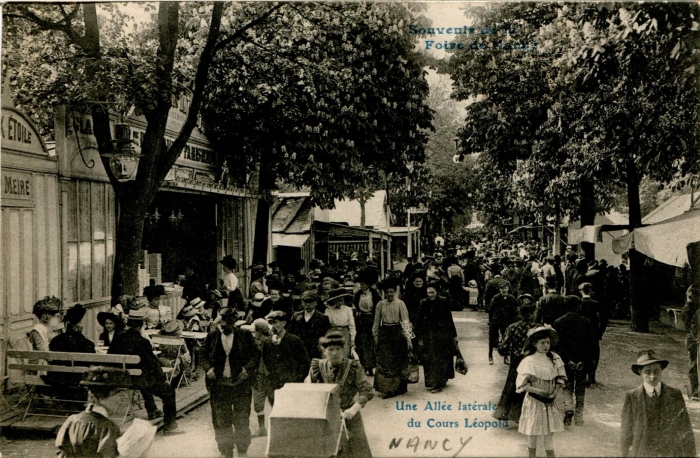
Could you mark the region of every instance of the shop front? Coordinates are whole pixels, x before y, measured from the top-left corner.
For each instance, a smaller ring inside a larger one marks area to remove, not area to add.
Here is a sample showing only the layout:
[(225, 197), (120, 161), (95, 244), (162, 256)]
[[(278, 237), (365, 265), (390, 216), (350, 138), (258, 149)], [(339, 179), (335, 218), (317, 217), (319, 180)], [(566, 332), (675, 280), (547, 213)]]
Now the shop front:
[[(232, 255), (238, 260), (241, 271), (236, 274), (245, 286), (245, 267), (251, 262), (248, 247), (252, 247), (252, 236), (244, 224), (258, 197), (240, 189), (230, 187), (223, 173), (219, 153), (212, 149), (200, 126), (198, 126), (158, 192), (146, 214), (142, 242), (143, 255), (139, 268), (140, 291), (150, 283), (164, 284), (168, 296), (162, 300), (176, 315), (185, 303), (179, 283), (186, 274), (193, 274), (215, 287), (221, 272), (218, 262), (224, 255)], [(84, 335), (95, 340), (101, 329), (96, 320), (97, 313), (109, 308), (116, 241), (115, 236), (119, 207), (98, 153), (89, 115), (75, 108), (61, 106), (55, 111), (56, 147), (61, 177), (62, 264), (61, 291), (65, 308), (79, 302), (88, 309), (84, 324)], [(136, 153), (140, 153), (140, 145), (147, 125), (144, 117), (136, 112), (126, 117), (111, 116), (111, 126), (114, 138), (117, 123), (126, 125)], [(185, 119), (186, 103), (172, 106), (167, 126), (165, 141), (168, 145), (175, 139)]]
[[(31, 308), (37, 300), (49, 295), (60, 296), (61, 254), (59, 212), (59, 184), (57, 158), (51, 155), (32, 122), (21, 112), (13, 108), (9, 97), (3, 97), (1, 133), (2, 137), (2, 168), (1, 173), (2, 187), (1, 208), (2, 271), (0, 285), (0, 362), (0, 381), (7, 375), (5, 354), (8, 346), (26, 336), (36, 322)], [(61, 326), (56, 317), (53, 324), (56, 328)]]

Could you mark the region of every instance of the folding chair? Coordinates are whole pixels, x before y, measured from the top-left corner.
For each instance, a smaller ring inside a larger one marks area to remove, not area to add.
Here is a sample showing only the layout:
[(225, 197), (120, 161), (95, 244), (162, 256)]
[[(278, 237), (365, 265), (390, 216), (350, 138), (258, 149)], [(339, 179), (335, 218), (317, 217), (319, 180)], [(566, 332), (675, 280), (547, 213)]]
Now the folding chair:
[(168, 359), (173, 359), (172, 366), (162, 366), (167, 382), (171, 383), (174, 376), (180, 371), (182, 375), (175, 390), (178, 390), (183, 379), (189, 388), (189, 382), (184, 370), (181, 366), (180, 356), (186, 351), (186, 344), (184, 339), (180, 337), (175, 337), (159, 335), (153, 335), (151, 338), (152, 343), (158, 346), (161, 352), (161, 365), (163, 358)]
[[(22, 374), (25, 385), (25, 390), (19, 398), (16, 403), (14, 407), (18, 407), (25, 399), (32, 396), (35, 389), (35, 384), (31, 383), (27, 383), (27, 378), (39, 378), (39, 375), (28, 375), (23, 372)], [(30, 351), (34, 349), (27, 336), (23, 338), (9, 341), (8, 344), (9, 349), (13, 350), (26, 351)]]

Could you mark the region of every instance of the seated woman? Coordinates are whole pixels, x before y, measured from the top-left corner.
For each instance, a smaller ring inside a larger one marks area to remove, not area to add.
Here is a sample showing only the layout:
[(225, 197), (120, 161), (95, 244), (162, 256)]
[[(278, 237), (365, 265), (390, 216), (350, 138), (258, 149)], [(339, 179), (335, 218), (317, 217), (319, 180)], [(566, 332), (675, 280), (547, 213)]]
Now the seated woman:
[[(38, 351), (49, 351), (49, 344), (54, 335), (48, 326), (54, 316), (59, 313), (61, 306), (61, 302), (58, 298), (46, 296), (45, 298), (35, 303), (33, 307), (33, 314), (40, 320), (34, 326), (27, 336), (32, 345), (32, 349)], [(29, 360), (32, 363), (45, 364), (46, 360)], [(45, 372), (41, 371), (38, 375), (45, 375)]]
[[(85, 315), (86, 311), (82, 304), (77, 304), (70, 309), (66, 313), (63, 320), (65, 325), (65, 332), (52, 339), (49, 345), (49, 350), (53, 352), (82, 353), (95, 353), (95, 347), (94, 343), (85, 337), (82, 333), (83, 326), (81, 322)], [(59, 395), (62, 399), (79, 400), (85, 399), (86, 393), (81, 389), (77, 389), (82, 377), (81, 373), (68, 373), (50, 372), (44, 378), (45, 382), (55, 387), (60, 387), (63, 392)], [(57, 365), (70, 365), (70, 362), (57, 361), (53, 361), (52, 364)]]
[[(176, 346), (165, 346), (161, 345), (159, 349), (162, 353), (157, 357), (162, 367), (174, 367), (176, 358), (179, 358), (180, 363), (171, 378), (170, 384), (174, 389), (178, 387), (180, 381), (185, 371), (190, 371), (191, 357), (186, 345), (180, 349)], [(170, 320), (164, 324), (158, 335), (173, 337), (181, 337), (183, 326), (181, 322), (177, 320)]]
[(161, 296), (165, 296), (165, 288), (161, 285), (151, 285), (143, 289), (148, 303), (149, 307), (146, 311), (146, 321), (149, 328), (156, 328), (160, 329), (164, 324), (172, 319), (172, 310), (167, 306), (161, 303)]
[(85, 411), (70, 416), (63, 424), (58, 432), (55, 443), (58, 449), (57, 456), (61, 458), (93, 456), (92, 457), (110, 458), (118, 456), (117, 439), (120, 435), (120, 428), (108, 418), (111, 414), (115, 416), (121, 397), (116, 395), (120, 389), (131, 386), (131, 380), (127, 371), (123, 369), (97, 366), (92, 368), (87, 372), (80, 383), (81, 387), (86, 388), (87, 392), (88, 405)]
[(372, 457), (368, 443), (360, 411), (368, 401), (373, 398), (372, 388), (367, 380), (361, 364), (356, 360), (349, 360), (345, 350), (347, 343), (340, 332), (331, 330), (319, 341), (324, 350), (324, 359), (312, 359), (310, 370), (305, 383), (334, 383), (340, 385), (340, 405), (349, 435), (348, 445), (339, 452), (339, 457)]
[(124, 321), (118, 316), (111, 312), (100, 312), (97, 316), (97, 321), (103, 328), (103, 329), (98, 338), (102, 342), (104, 346), (109, 346), (115, 336), (119, 334), (125, 327)]

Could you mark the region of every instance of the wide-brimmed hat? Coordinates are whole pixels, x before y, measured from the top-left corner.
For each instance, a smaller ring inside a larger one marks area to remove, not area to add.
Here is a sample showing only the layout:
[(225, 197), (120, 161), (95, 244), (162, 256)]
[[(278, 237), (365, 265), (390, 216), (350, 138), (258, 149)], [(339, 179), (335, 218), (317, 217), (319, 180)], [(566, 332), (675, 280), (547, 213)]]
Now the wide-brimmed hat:
[(184, 327), (180, 321), (173, 319), (163, 324), (161, 331), (161, 335), (172, 336), (176, 335), (184, 329)]
[(338, 289), (331, 290), (328, 297), (325, 302), (327, 304), (334, 301), (334, 300), (339, 299), (350, 296), (352, 295), (345, 289), (343, 288), (336, 288)]
[(254, 295), (253, 301), (252, 299), (251, 303), (253, 306), (260, 307), (263, 302), (264, 302), (265, 298), (265, 297), (264, 293), (260, 292), (259, 292)]
[(97, 366), (89, 369), (84, 375), (80, 385), (89, 387), (92, 386), (97, 386), (121, 388), (126, 388), (131, 386), (131, 378), (127, 370), (119, 368)]
[(330, 346), (337, 346), (344, 347), (346, 343), (346, 340), (341, 332), (333, 330), (329, 330), (324, 337), (319, 338), (319, 343), (321, 347), (326, 348)]
[(80, 304), (77, 304), (67, 311), (63, 319), (63, 322), (67, 322), (72, 324), (76, 324), (80, 322), (83, 318), (86, 312), (85, 308)]
[(97, 315), (97, 321), (104, 329), (106, 320), (108, 319), (112, 321), (117, 329), (124, 327), (124, 323), (121, 317), (111, 312), (99, 312)]
[(228, 268), (232, 270), (236, 269), (238, 264), (236, 260), (230, 255), (226, 255), (219, 263)]
[(477, 287), (477, 283), (476, 280), (469, 280), (468, 285), (468, 287), (472, 288), (476, 288)]
[(283, 311), (277, 310), (269, 313), (265, 318), (266, 321), (285, 321), (285, 323), (288, 319), (287, 314)]
[(643, 367), (650, 364), (657, 363), (661, 364), (662, 369), (664, 369), (668, 366), (669, 362), (668, 360), (662, 359), (657, 356), (654, 350), (645, 350), (638, 353), (637, 362), (631, 366), (632, 370), (635, 374), (639, 375)]
[(526, 340), (523, 346), (524, 349), (528, 349), (529, 347), (534, 346), (534, 343), (538, 340), (545, 337), (550, 337), (550, 349), (557, 345), (558, 339), (558, 335), (556, 331), (549, 325), (543, 325), (528, 331)]
[(183, 317), (189, 318), (195, 316), (197, 313), (197, 309), (190, 305), (186, 305), (181, 311)]
[(526, 293), (519, 296), (518, 299), (519, 302), (523, 302), (525, 300), (534, 303), (535, 301), (534, 297), (530, 294)]
[(60, 310), (61, 306), (61, 300), (54, 296), (45, 296), (44, 298), (36, 302), (33, 307), (33, 314), (40, 318), (43, 313), (57, 314)]

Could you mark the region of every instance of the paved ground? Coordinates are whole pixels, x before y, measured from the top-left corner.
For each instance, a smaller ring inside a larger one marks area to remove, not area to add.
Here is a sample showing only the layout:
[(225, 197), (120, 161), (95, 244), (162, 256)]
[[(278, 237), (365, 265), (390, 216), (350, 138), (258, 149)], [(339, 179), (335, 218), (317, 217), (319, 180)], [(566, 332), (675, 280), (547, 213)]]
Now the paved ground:
[[(518, 433), (515, 425), (491, 427), (479, 426), (479, 422), (493, 422), (488, 410), (457, 410), (459, 405), (496, 404), (508, 369), (498, 358), (493, 366), (487, 365), (486, 318), (482, 312), (459, 312), (454, 314), (460, 338), (460, 346), (469, 366), (469, 372), (466, 376), (458, 375), (441, 394), (427, 393), (422, 383), (411, 385), (407, 394), (397, 399), (382, 400), (375, 397), (362, 412), (374, 457), (524, 456), (526, 449), (526, 439)], [(588, 390), (584, 426), (571, 428), (555, 436), (555, 449), (558, 456), (619, 456), (620, 415), (624, 391), (634, 387), (641, 381), (629, 369), (639, 349), (653, 348), (672, 363), (664, 373), (664, 381), (675, 387), (684, 388), (686, 363), (682, 332), (653, 326), (650, 334), (631, 333), (627, 322), (613, 322), (602, 342), (602, 359), (598, 377), (600, 384)], [(209, 457), (218, 456), (211, 425), (209, 404), (205, 404), (179, 421), (187, 434), (166, 438), (158, 433), (149, 457)], [(51, 438), (33, 436), (29, 438), (0, 438), (0, 449), (4, 457), (37, 456), (55, 456)], [(254, 438), (248, 454), (252, 457), (264, 457), (266, 438)], [(688, 402), (692, 425), (700, 427), (700, 402)], [(450, 405), (452, 410), (424, 410), (429, 400), (433, 407)], [(405, 410), (409, 404), (416, 404), (418, 411), (400, 410), (402, 401)], [(252, 431), (256, 430), (257, 420), (251, 416)], [(467, 418), (471, 426), (476, 419), (477, 427), (466, 427)], [(421, 427), (408, 426), (411, 419)], [(696, 429), (696, 439), (700, 439), (700, 430)]]

